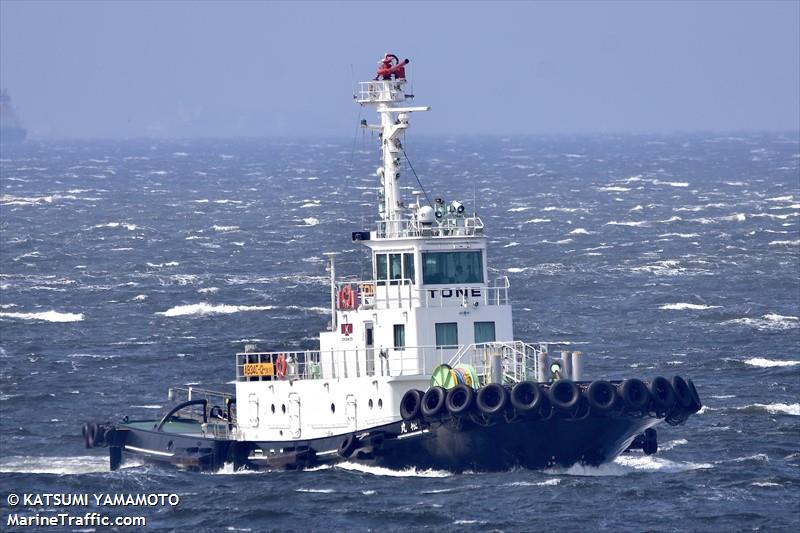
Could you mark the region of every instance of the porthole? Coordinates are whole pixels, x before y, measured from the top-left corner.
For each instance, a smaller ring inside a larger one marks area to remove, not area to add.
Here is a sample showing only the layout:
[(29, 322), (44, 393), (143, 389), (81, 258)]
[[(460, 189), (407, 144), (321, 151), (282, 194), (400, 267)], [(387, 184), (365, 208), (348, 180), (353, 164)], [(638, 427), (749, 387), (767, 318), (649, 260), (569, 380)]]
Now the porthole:
[(379, 399), (378, 402), (378, 406), (381, 410), (383, 406), (383, 404), (382, 399)]
[(282, 404), (281, 407), (282, 413), (285, 414), (286, 412), (286, 408), (285, 404)]
[(335, 405), (333, 402), (330, 407), (332, 413), (335, 413)]
[(373, 400), (371, 399), (369, 399), (368, 404), (370, 409), (374, 408), (373, 407)]

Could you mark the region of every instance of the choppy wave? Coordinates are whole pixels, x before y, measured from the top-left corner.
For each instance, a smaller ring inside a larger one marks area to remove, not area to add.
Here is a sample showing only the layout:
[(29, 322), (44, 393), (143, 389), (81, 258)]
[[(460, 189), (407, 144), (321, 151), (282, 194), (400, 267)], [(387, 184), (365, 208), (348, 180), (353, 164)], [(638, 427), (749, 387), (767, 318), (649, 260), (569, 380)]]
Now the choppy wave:
[(36, 320), (50, 322), (76, 322), (84, 320), (84, 315), (81, 313), (64, 313), (51, 310), (50, 311), (30, 313), (20, 313), (0, 312), (0, 318), (14, 318), (24, 320)]
[(155, 313), (157, 314), (169, 317), (186, 316), (190, 316), (195, 315), (200, 316), (216, 314), (227, 314), (250, 311), (264, 311), (274, 309), (274, 306), (254, 306), (232, 305), (220, 304), (216, 305), (205, 303), (199, 303), (195, 304), (190, 304), (175, 306), (163, 312)]
[(765, 412), (769, 414), (780, 414), (796, 416), (800, 416), (800, 403), (788, 404), (783, 403), (767, 404), (761, 404), (757, 403), (736, 408), (738, 411), (751, 412)]
[(800, 361), (788, 360), (772, 360), (764, 358), (756, 357), (758, 358), (751, 358), (744, 361), (744, 363), (749, 365), (763, 368), (780, 367), (788, 367), (793, 366), (800, 365)]

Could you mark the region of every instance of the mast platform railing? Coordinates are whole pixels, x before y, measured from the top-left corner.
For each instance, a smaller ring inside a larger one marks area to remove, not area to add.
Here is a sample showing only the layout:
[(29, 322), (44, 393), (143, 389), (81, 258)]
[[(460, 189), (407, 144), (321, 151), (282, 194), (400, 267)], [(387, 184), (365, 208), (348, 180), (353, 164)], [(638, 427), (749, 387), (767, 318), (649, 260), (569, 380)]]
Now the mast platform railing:
[(413, 98), (413, 93), (411, 85), (406, 79), (386, 80), (359, 82), (354, 98), (361, 104), (370, 103), (381, 103), (402, 102), (409, 98)]
[(492, 381), (499, 381), (505, 384), (511, 384), (527, 380), (537, 381), (541, 374), (539, 367), (542, 356), (548, 354), (548, 345), (544, 344), (534, 345), (519, 341), (494, 341), (496, 342), (478, 343), (464, 346), (447, 362), (452, 368), (462, 363), (474, 367), (482, 385)]
[(432, 238), (453, 237), (470, 237), (483, 235), (484, 225), (481, 218), (477, 216), (464, 216), (462, 217), (449, 217), (442, 221), (425, 224), (414, 219), (391, 220), (381, 220), (377, 222), (376, 238), (380, 239), (397, 238), (409, 238), (428, 237)]

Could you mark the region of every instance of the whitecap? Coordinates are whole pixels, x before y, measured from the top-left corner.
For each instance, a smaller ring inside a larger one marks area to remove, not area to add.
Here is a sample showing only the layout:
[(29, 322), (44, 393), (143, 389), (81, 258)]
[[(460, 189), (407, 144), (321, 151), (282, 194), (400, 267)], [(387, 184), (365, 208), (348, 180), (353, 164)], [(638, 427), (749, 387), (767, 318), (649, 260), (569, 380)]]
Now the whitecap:
[(314, 226), (319, 224), (320, 222), (318, 218), (312, 217), (308, 217), (303, 219), (303, 223), (304, 222), (306, 226)]
[(273, 306), (257, 306), (227, 305), (223, 304), (215, 305), (204, 303), (190, 304), (176, 306), (165, 311), (156, 313), (156, 314), (168, 317), (187, 316), (195, 315), (200, 316), (215, 314), (228, 314), (249, 311), (261, 311), (270, 310), (274, 308)]
[(49, 322), (76, 322), (84, 320), (84, 315), (81, 313), (63, 313), (52, 310), (48, 311), (35, 313), (18, 313), (0, 312), (0, 318), (4, 317), (9, 318), (15, 318), (25, 320), (37, 320)]
[(552, 221), (550, 219), (542, 218), (533, 218), (535, 219), (530, 219), (523, 222), (523, 224), (542, 223), (547, 223)]
[(313, 493), (318, 493), (327, 494), (336, 493), (335, 489), (325, 489), (305, 488), (299, 488), (294, 490), (296, 491), (294, 492)]
[(511, 267), (505, 270), (510, 273), (520, 273), (525, 271), (529, 269), (529, 267), (520, 268), (518, 267)]
[(552, 478), (544, 481), (536, 482), (522, 481), (512, 482), (507, 484), (507, 486), (552, 486), (559, 485), (561, 481), (561, 478)]
[(666, 304), (659, 307), (659, 309), (666, 310), (705, 310), (719, 308), (722, 306), (711, 306), (702, 304), (680, 303), (675, 303), (671, 304)]
[(749, 365), (763, 368), (780, 367), (787, 367), (791, 366), (800, 365), (800, 361), (788, 360), (790, 361), (782, 360), (772, 360), (764, 358), (756, 357), (758, 358), (751, 358), (744, 361), (744, 363)]
[(509, 212), (520, 212), (532, 209), (532, 207), (528, 206), (524, 207), (516, 207), (508, 209)]
[(577, 228), (568, 233), (571, 235), (588, 235), (591, 233), (586, 230), (587, 229), (581, 228)]
[(144, 301), (146, 298), (147, 300), (147, 295), (143, 294), (139, 294), (133, 298), (133, 301)]
[(503, 246), (504, 248), (508, 248), (518, 246), (521, 244), (518, 242), (512, 242)]
[(211, 229), (215, 231), (222, 232), (235, 232), (240, 230), (239, 226), (226, 226), (216, 225), (217, 224), (213, 225)]
[(775, 241), (768, 242), (770, 246), (800, 246), (800, 240), (777, 240)]
[(785, 316), (771, 313), (759, 318), (744, 318), (729, 320), (722, 324), (729, 324), (753, 327), (759, 330), (766, 331), (777, 331), (790, 329), (794, 329), (798, 327), (798, 318), (793, 316)]
[(632, 189), (618, 186), (604, 186), (606, 187), (601, 187), (597, 188), (598, 191), (605, 192), (628, 192)]
[(630, 226), (628, 227), (645, 227), (651, 224), (647, 221), (613, 221), (613, 220), (606, 223), (605, 225)]
[(682, 188), (690, 186), (688, 182), (672, 182), (656, 180), (654, 180), (651, 182), (655, 185), (667, 185), (673, 187), (678, 187)]

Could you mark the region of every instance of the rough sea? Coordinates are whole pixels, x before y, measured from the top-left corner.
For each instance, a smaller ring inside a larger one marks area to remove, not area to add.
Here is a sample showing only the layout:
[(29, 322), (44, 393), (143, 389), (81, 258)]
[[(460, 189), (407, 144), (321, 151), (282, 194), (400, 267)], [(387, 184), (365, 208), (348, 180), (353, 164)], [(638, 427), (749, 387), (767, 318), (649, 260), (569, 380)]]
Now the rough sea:
[[(350, 232), (374, 227), (377, 139), (228, 141), (34, 142), (3, 148), (0, 163), (0, 505), (3, 530), (38, 530), (7, 526), (8, 513), (41, 514), (100, 512), (113, 516), (146, 515), (149, 530), (172, 531), (686, 531), (798, 531), (800, 519), (800, 142), (796, 133), (787, 134), (407, 139), (406, 151), (430, 198), (460, 199), (484, 219), (489, 237), (491, 273), (510, 277), (516, 337), (530, 341), (566, 342), (585, 352), (588, 378), (692, 377), (706, 406), (681, 427), (659, 426), (659, 454), (647, 457), (634, 452), (600, 467), (453, 475), (444, 471), (393, 471), (350, 464), (298, 472), (196, 474), (135, 464), (109, 473), (107, 450), (84, 450), (80, 429), (84, 421), (157, 415), (167, 403), (167, 387), (188, 385), (233, 391), (234, 353), (250, 342), (262, 349), (313, 348), (329, 320), (329, 296), (323, 251), (342, 252), (336, 269), (345, 276), (369, 276), (365, 253), (350, 241)], [(180, 505), (147, 507), (61, 507), (7, 503), (11, 493), (179, 494)], [(402, 178), (406, 197), (419, 186), (408, 168)], [(109, 528), (69, 527), (40, 530), (104, 531)]]

